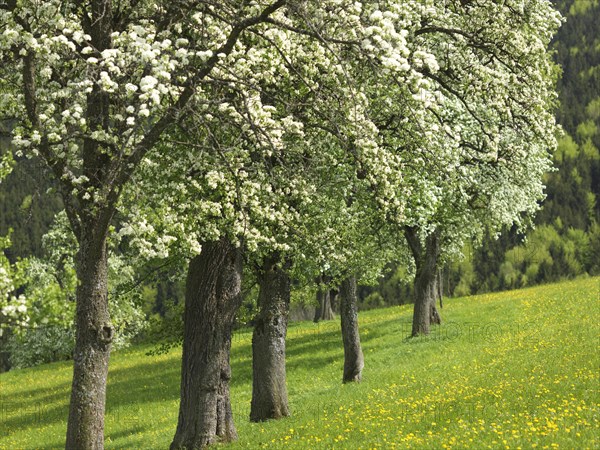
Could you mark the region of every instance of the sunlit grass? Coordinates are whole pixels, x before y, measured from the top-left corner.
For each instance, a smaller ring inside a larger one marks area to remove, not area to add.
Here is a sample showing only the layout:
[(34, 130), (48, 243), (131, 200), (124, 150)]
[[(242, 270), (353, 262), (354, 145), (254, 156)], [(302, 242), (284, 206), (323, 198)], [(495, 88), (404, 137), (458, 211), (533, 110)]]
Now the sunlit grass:
[[(248, 421), (251, 392), (250, 331), (237, 332), (232, 351), (234, 413), (240, 439), (230, 448), (408, 448), (600, 448), (600, 375), (599, 336), (600, 277), (517, 291), (448, 300), (442, 312), (444, 323), (428, 338), (408, 339), (411, 315), (410, 305), (361, 313), (361, 333), (366, 364), (363, 383), (356, 385), (341, 385), (343, 354), (338, 322), (291, 324), (288, 342), (288, 387), (293, 417), (254, 425)], [(144, 356), (149, 347), (138, 347), (112, 355), (107, 401), (106, 448), (168, 448), (175, 430), (179, 397), (180, 349), (161, 356)], [(0, 449), (63, 447), (71, 374), (70, 363), (57, 363), (0, 375)]]

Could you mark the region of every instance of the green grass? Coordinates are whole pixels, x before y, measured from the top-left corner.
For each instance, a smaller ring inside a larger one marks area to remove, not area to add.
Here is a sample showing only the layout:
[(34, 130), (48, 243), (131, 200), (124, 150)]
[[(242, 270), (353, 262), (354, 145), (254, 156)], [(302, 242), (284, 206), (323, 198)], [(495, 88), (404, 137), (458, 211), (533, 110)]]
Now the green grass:
[[(251, 387), (250, 331), (242, 331), (235, 335), (232, 354), (232, 395), (235, 419), (240, 439), (229, 448), (291, 447), (300, 448), (520, 448), (599, 448), (600, 418), (599, 329), (600, 277), (503, 293), (447, 300), (442, 313), (445, 323), (427, 338), (409, 339), (411, 307), (404, 306), (361, 313), (361, 333), (366, 365), (362, 384), (341, 385), (343, 355), (338, 322), (292, 324), (288, 334), (288, 386), (292, 418), (258, 424), (248, 422)], [(149, 347), (138, 347), (113, 354), (110, 367), (105, 435), (107, 448), (167, 448), (174, 433), (178, 413), (180, 349), (162, 356), (144, 356)], [(70, 363), (55, 363), (32, 369), (19, 370), (0, 375), (0, 449), (61, 448), (65, 434), (71, 372)]]

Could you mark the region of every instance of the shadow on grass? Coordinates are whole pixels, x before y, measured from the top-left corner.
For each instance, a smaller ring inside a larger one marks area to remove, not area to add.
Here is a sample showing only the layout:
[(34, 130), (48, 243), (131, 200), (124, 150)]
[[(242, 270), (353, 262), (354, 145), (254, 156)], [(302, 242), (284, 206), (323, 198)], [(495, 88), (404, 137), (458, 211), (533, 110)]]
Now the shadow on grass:
[[(107, 392), (107, 415), (124, 406), (139, 405), (149, 402), (179, 399), (179, 381), (180, 373), (179, 358), (159, 361), (150, 361), (132, 367), (111, 369), (109, 373)], [(46, 388), (33, 389), (31, 395), (24, 399), (12, 400), (0, 396), (0, 434), (5, 435), (10, 435), (18, 431), (46, 427), (65, 422), (68, 416), (68, 407), (70, 396), (70, 381)]]
[(148, 356), (148, 362), (125, 368), (115, 368), (109, 372), (107, 395), (107, 407), (117, 408), (121, 406), (151, 402), (179, 399), (180, 373), (180, 358), (175, 358), (158, 361), (154, 361)]
[[(133, 406), (144, 412), (148, 403), (179, 400), (180, 374), (181, 365), (179, 354), (157, 360), (151, 356), (131, 367), (120, 367), (118, 362), (112, 366), (109, 372), (107, 392), (107, 422), (118, 421), (121, 426), (126, 417), (114, 418), (121, 411), (127, 412)], [(16, 402), (7, 401), (4, 405), (2, 420), (3, 434), (11, 434), (17, 431), (50, 426), (67, 421), (70, 381), (43, 388), (23, 391), (27, 393), (27, 397)], [(336, 362), (343, 363), (343, 351), (339, 322), (330, 321), (319, 324), (313, 328), (303, 327), (291, 327), (287, 348), (288, 372), (317, 370)], [(232, 387), (248, 386), (251, 382), (252, 370), (251, 360), (247, 358), (251, 353), (251, 343), (235, 344), (232, 350)], [(363, 344), (367, 349), (374, 342), (391, 333), (404, 332), (405, 327), (398, 318), (381, 321), (371, 321), (361, 327)], [(150, 430), (152, 426), (145, 416), (143, 425), (131, 422), (131, 428), (118, 431), (110, 436), (112, 440), (129, 437), (133, 434)], [(121, 354), (120, 358), (134, 357), (133, 355)], [(52, 447), (61, 447), (64, 443), (54, 443)], [(408, 339), (406, 343), (413, 343)]]
[[(121, 439), (129, 439), (133, 435), (139, 433), (143, 433), (148, 431), (147, 429), (140, 427), (137, 427), (130, 429), (105, 435), (105, 441), (106, 447), (114, 447), (114, 441)], [(52, 450), (59, 449), (63, 449), (65, 445), (65, 440), (57, 440), (50, 443), (45, 443), (43, 447), (35, 447), (39, 450), (44, 449)], [(143, 445), (143, 437), (135, 441), (140, 443), (140, 445), (135, 447), (140, 449), (147, 448), (147, 445)], [(111, 442), (106, 442), (109, 438)]]
[[(1, 393), (0, 390), (0, 417), (7, 406), (17, 403), (24, 408), (31, 408), (37, 405), (46, 405), (66, 398), (68, 401), (70, 394), (71, 381), (65, 382), (43, 388), (39, 388), (28, 390), (22, 390), (18, 392), (11, 391), (10, 397)], [(27, 396), (20, 395), (18, 394), (26, 394)], [(16, 401), (12, 399), (17, 398), (19, 399)]]
[[(54, 425), (58, 423), (66, 422), (69, 409), (65, 406), (58, 406), (56, 407), (43, 409), (34, 411), (28, 410), (25, 412), (20, 408), (15, 416), (3, 419), (0, 428), (0, 436), (7, 437), (19, 432), (27, 430), (33, 434), (35, 430), (40, 428)], [(59, 447), (64, 446), (64, 441), (63, 443), (54, 447)]]
[[(121, 439), (130, 439), (134, 435), (140, 433), (145, 433), (148, 429), (139, 425), (135, 425), (123, 430), (109, 433), (106, 437), (111, 439), (109, 440), (114, 441)], [(143, 448), (142, 446), (137, 448)]]

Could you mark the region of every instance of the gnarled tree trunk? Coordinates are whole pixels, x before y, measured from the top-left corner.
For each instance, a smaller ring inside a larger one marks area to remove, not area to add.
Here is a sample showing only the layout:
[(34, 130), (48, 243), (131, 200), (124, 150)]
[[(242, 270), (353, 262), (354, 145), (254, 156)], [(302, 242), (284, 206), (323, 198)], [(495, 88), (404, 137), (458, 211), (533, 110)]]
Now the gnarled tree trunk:
[(364, 365), (364, 359), (361, 347), (358, 324), (357, 289), (356, 278), (353, 276), (344, 280), (341, 285), (340, 292), (341, 299), (340, 308), (341, 324), (344, 349), (344, 360), (343, 383), (361, 381)]
[[(106, 203), (89, 201), (83, 197), (78, 199), (79, 206), (75, 209), (68, 185), (62, 185), (63, 200), (79, 245), (76, 260), (78, 284), (76, 291), (76, 341), (73, 355), (74, 363), (71, 397), (67, 429), (66, 449), (102, 449), (104, 445), (104, 421), (106, 389), (110, 351), (114, 331), (110, 321), (108, 305), (108, 259), (106, 242), (119, 191), (108, 180), (111, 150), (102, 146), (98, 140), (87, 137), (83, 139), (82, 158), (82, 172), (89, 182), (89, 187), (97, 192), (112, 192), (115, 196), (108, 195)], [(91, 36), (92, 47), (99, 52), (111, 47), (112, 24), (112, 2), (108, 0), (97, 0), (82, 8), (84, 12), (89, 5), (90, 20), (84, 26)], [(90, 130), (107, 130), (109, 126), (110, 106), (110, 94), (96, 84), (87, 95), (86, 121)], [(35, 106), (35, 83), (24, 88), (33, 95), (29, 113), (30, 119), (34, 123), (39, 119)], [(35, 73), (35, 60), (26, 57), (25, 69)], [(52, 166), (54, 162), (46, 160)], [(41, 153), (48, 154), (47, 150)]]
[(280, 418), (289, 416), (289, 412), (286, 382), (285, 349), (291, 285), (286, 266), (279, 268), (280, 259), (278, 255), (272, 255), (265, 259), (262, 270), (258, 277), (260, 287), (258, 304), (259, 312), (255, 320), (252, 342), (253, 366), (253, 385), (250, 418), (254, 422)]
[(426, 238), (424, 246), (421, 242), (418, 235), (417, 229), (413, 227), (405, 227), (405, 235), (414, 257), (416, 268), (416, 272), (414, 282), (414, 307), (412, 329), (412, 336), (427, 335), (430, 333), (430, 323), (441, 324), (441, 318), (435, 305), (435, 301), (438, 295), (438, 260), (440, 253), (440, 248), (439, 237), (435, 231), (429, 234)]
[(76, 317), (76, 342), (73, 356), (74, 367), (66, 443), (66, 449), (102, 449), (104, 445), (104, 416), (109, 357), (113, 332), (108, 309), (108, 285), (106, 230), (98, 232), (92, 223), (83, 223), (76, 263), (78, 282), (76, 293), (77, 300)]
[(198, 449), (218, 441), (223, 442), (231, 441), (237, 438), (232, 412), (229, 393), (229, 383), (231, 372), (229, 361), (232, 329), (235, 315), (241, 304), (241, 288), (242, 264), (241, 251), (225, 239), (204, 244), (201, 253), (190, 261), (186, 284), (180, 406), (177, 430), (170, 449)]

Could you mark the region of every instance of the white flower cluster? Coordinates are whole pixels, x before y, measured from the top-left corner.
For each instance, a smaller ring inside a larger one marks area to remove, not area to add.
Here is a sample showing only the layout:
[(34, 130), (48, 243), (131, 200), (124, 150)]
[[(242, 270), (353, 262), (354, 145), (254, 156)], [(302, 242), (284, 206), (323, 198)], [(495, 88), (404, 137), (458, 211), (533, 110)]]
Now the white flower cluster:
[(28, 313), (27, 299), (23, 294), (16, 295), (16, 289), (21, 286), (22, 270), (22, 264), (18, 264), (14, 265), (10, 263), (4, 254), (4, 249), (10, 245), (10, 241), (8, 237), (0, 237), (0, 336), (2, 336), (3, 328), (8, 321), (8, 326), (12, 327), (27, 326), (30, 320)]
[[(550, 166), (549, 152), (555, 145), (553, 114), (553, 67), (545, 49), (560, 20), (547, 0), (531, 0), (525, 11), (520, 0), (468, 2), (421, 0), (378, 2), (327, 0), (278, 9), (267, 23), (259, 23), (238, 35), (232, 23), (261, 13), (265, 2), (248, 2), (231, 18), (215, 4), (204, 4), (173, 24), (151, 19), (156, 2), (147, 2), (147, 11), (112, 33), (107, 49), (97, 50), (75, 17), (64, 13), (59, 0), (22, 3), (19, 13), (30, 18), (30, 31), (25, 31), (9, 12), (0, 11), (5, 28), (0, 36), (0, 57), (20, 47), (23, 60), (33, 55), (36, 62), (37, 123), (31, 123), (23, 93), (7, 86), (24, 84), (22, 69), (11, 71), (0, 85), (0, 108), (23, 119), (12, 140), (19, 151), (31, 156), (48, 144), (54, 166), (63, 168), (74, 198), (102, 203), (110, 191), (90, 188), (97, 180), (81, 177), (81, 143), (92, 141), (119, 168), (153, 132), (157, 123), (169, 122), (126, 188), (120, 205), (131, 217), (119, 234), (145, 258), (164, 258), (176, 252), (186, 255), (199, 253), (202, 242), (224, 236), (243, 241), (250, 250), (264, 253), (277, 250), (313, 255), (319, 266), (332, 268), (351, 264), (347, 246), (376, 221), (389, 221), (392, 235), (406, 225), (417, 225), (424, 233), (442, 227), (459, 247), (462, 240), (519, 220), (521, 212), (532, 213), (543, 194), (542, 175)], [(107, 101), (110, 106), (109, 123), (92, 127), (93, 114), (88, 111), (90, 99)], [(373, 254), (373, 241), (363, 239), (364, 255)], [(316, 249), (324, 238), (330, 246)]]

